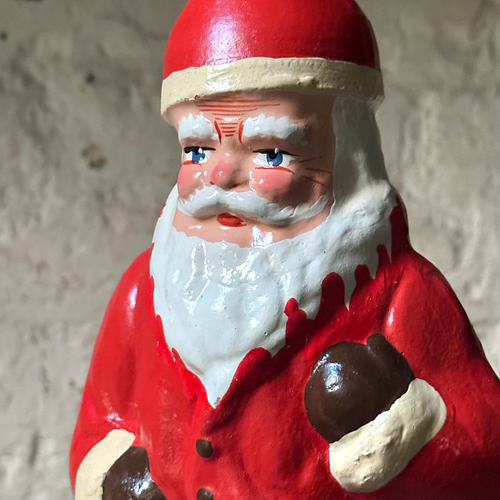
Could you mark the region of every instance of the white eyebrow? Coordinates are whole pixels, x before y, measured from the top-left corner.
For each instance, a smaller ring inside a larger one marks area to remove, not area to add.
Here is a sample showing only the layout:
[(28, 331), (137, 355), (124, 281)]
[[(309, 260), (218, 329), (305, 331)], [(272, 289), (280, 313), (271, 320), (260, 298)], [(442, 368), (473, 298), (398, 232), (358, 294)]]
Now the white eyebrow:
[(190, 113), (187, 117), (182, 117), (179, 123), (178, 132), (179, 141), (188, 138), (192, 138), (206, 140), (218, 140), (219, 137), (213, 124), (201, 113), (195, 117)]
[(280, 139), (286, 140), (292, 143), (301, 143), (304, 136), (304, 130), (300, 128), (298, 124), (291, 124), (287, 115), (280, 118), (272, 116), (267, 117), (264, 113), (255, 118), (248, 118), (243, 125), (243, 134), (247, 137), (263, 136), (261, 135), (276, 137)]

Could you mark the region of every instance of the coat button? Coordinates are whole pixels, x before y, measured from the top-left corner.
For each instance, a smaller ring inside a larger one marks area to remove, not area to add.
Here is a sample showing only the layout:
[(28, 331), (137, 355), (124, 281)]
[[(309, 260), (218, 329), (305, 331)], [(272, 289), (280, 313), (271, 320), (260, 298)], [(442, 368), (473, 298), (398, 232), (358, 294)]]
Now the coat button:
[(205, 488), (200, 488), (197, 493), (197, 500), (214, 500), (213, 494), (212, 493), (209, 489)]
[(213, 448), (211, 442), (208, 440), (202, 439), (198, 439), (196, 442), (196, 450), (200, 457), (205, 458), (209, 458), (213, 453)]

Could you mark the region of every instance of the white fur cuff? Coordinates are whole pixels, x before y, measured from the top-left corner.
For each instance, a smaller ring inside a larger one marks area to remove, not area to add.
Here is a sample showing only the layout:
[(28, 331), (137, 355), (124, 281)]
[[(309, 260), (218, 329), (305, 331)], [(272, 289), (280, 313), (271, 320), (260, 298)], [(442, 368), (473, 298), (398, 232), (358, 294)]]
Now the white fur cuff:
[(83, 460), (77, 472), (75, 492), (75, 500), (101, 500), (103, 493), (102, 485), (105, 475), (114, 463), (132, 444), (135, 438), (135, 435), (125, 430), (116, 429), (109, 432), (107, 436), (93, 447)]
[(447, 413), (445, 404), (438, 392), (424, 380), (416, 379), (411, 382), (407, 392), (394, 403), (389, 410), (378, 415), (375, 420), (348, 434), (338, 441), (330, 445), (330, 469), (332, 474), (345, 490), (359, 494), (373, 492), (384, 486), (402, 471), (413, 457), (437, 434), (446, 421)]

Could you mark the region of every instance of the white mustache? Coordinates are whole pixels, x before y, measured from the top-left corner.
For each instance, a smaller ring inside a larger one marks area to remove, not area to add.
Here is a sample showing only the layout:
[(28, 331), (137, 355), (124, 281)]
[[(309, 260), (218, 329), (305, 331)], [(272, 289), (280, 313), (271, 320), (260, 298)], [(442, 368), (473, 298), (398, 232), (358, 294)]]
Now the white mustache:
[(202, 218), (218, 215), (223, 212), (229, 212), (235, 215), (258, 219), (267, 224), (284, 227), (305, 219), (311, 218), (322, 212), (328, 203), (328, 197), (323, 195), (311, 206), (304, 202), (295, 207), (289, 206), (282, 208), (276, 203), (271, 203), (252, 190), (241, 192), (227, 191), (215, 185), (205, 186), (200, 190), (196, 191), (187, 201), (179, 199), (178, 208), (185, 214), (191, 217)]

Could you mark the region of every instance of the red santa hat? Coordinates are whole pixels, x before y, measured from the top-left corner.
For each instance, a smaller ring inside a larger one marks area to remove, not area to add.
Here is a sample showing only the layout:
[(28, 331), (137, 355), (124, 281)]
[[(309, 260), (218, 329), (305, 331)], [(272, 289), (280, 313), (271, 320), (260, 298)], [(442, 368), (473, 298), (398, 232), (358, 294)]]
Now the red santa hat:
[(377, 46), (372, 27), (354, 0), (189, 0), (173, 28), (166, 48), (162, 92), (162, 114), (175, 103), (221, 93), (232, 92), (286, 90), (309, 93), (352, 94), (367, 98), (373, 98), (384, 95)]

